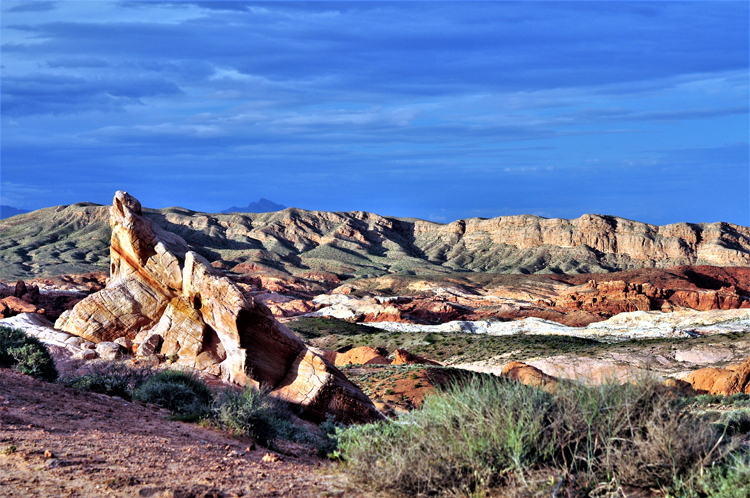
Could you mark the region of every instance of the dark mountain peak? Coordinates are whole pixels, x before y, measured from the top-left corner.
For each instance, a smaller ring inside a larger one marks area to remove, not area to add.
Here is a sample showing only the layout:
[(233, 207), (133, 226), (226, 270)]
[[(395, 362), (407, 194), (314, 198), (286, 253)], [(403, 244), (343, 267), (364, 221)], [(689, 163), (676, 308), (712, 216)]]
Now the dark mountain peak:
[(30, 212), (29, 210), (20, 209), (10, 206), (4, 205), (0, 205), (0, 219), (8, 218), (16, 215), (23, 214)]
[(286, 209), (286, 206), (274, 203), (274, 202), (264, 198), (260, 198), (259, 202), (252, 202), (246, 207), (236, 207), (234, 206), (226, 210), (221, 211), (221, 213), (231, 213), (238, 212), (257, 213), (274, 212)]

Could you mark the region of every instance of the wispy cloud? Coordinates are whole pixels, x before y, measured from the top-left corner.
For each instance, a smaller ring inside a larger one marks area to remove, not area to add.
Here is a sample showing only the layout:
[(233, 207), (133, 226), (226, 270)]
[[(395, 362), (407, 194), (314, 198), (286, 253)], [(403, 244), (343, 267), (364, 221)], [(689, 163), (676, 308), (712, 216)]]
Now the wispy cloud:
[[(748, 166), (742, 148), (748, 137), (748, 5), (743, 2), (399, 2), (58, 2), (2, 2), (2, 118), (3, 182), (19, 185), (33, 177), (51, 203), (76, 202), (60, 192), (92, 192), (80, 197), (107, 203), (112, 184), (124, 183), (142, 191), (145, 203), (184, 204), (189, 198), (197, 210), (217, 210), (262, 196), (305, 208), (365, 209), (403, 215), (457, 217), (525, 212), (569, 215), (595, 210), (625, 215), (635, 202), (659, 206), (648, 216), (672, 220), (723, 216), (747, 223), (747, 209), (738, 215), (730, 205), (748, 205), (741, 181), (724, 190), (704, 172), (707, 163), (741, 176)], [(698, 186), (711, 184), (718, 192), (701, 205), (686, 201)], [(633, 172), (646, 179), (641, 186), (629, 177)]]

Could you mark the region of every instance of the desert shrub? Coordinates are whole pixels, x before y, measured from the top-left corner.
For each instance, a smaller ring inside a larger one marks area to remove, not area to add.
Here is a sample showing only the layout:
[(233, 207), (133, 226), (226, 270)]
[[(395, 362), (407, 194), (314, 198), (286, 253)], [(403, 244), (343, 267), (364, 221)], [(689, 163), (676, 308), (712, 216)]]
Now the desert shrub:
[(336, 457), (338, 454), (338, 433), (346, 430), (346, 426), (336, 421), (334, 416), (329, 414), (326, 420), (319, 425), (319, 429), (320, 433), (316, 445), (318, 456), (322, 458), (329, 457)]
[(46, 347), (36, 338), (28, 335), (21, 330), (0, 326), (0, 366), (13, 368), (21, 372), (53, 382), (59, 376), (54, 363)]
[(263, 446), (273, 446), (275, 440), (287, 440), (305, 442), (310, 442), (312, 438), (308, 431), (303, 428), (295, 426), (292, 422), (294, 416), (287, 403), (271, 396), (266, 392), (247, 386), (243, 391), (227, 389), (218, 396), (212, 411), (213, 418), (219, 425), (235, 434), (252, 437)]
[(213, 400), (213, 395), (205, 383), (194, 374), (179, 370), (164, 370), (152, 376), (141, 386), (133, 392), (133, 398), (139, 400), (161, 406), (174, 413), (179, 419), (187, 421), (197, 421), (208, 414)]
[(463, 388), (451, 387), (442, 395), (427, 398), (421, 410), (412, 412), (392, 421), (351, 427), (339, 434), (339, 450), (355, 480), (405, 496), (426, 495), (438, 492), (471, 493), (494, 485), (509, 472), (522, 471), (525, 466), (550, 455), (553, 448), (543, 435), (551, 398), (548, 393), (519, 384), (478, 378), (471, 381)]
[(732, 435), (739, 434), (745, 434), (750, 432), (750, 413), (746, 410), (741, 409), (739, 410), (734, 410), (721, 414), (717, 422), (720, 428), (724, 430), (728, 434)]
[(722, 434), (715, 427), (679, 408), (660, 388), (657, 381), (648, 380), (622, 385), (607, 383), (598, 387), (562, 383), (551, 393), (503, 379), (476, 378), (462, 387), (452, 386), (440, 394), (426, 399), (423, 408), (391, 421), (349, 428), (339, 433), (339, 450), (356, 482), (404, 496), (444, 494), (481, 494), (492, 487), (512, 482), (525, 485), (527, 476), (536, 469), (554, 469), (580, 492), (593, 489), (599, 482), (660, 488), (693, 474), (712, 458), (720, 457)]
[(729, 455), (724, 464), (712, 468), (699, 478), (694, 488), (687, 488), (683, 494), (689, 496), (705, 496), (715, 498), (745, 498), (750, 495), (750, 454), (746, 451), (736, 451)]
[(71, 375), (61, 378), (60, 382), (75, 389), (122, 397), (129, 400), (135, 391), (153, 376), (155, 372), (151, 366), (136, 366), (127, 361), (95, 360), (87, 364), (85, 373), (77, 375)]
[(609, 481), (614, 480), (628, 485), (657, 487), (691, 471), (708, 454), (720, 435), (711, 425), (705, 423), (685, 410), (677, 409), (672, 399), (663, 393), (658, 382), (643, 378), (640, 382), (621, 385), (611, 382), (595, 388), (588, 388), (573, 384), (564, 386), (555, 393), (555, 406), (550, 429), (556, 442), (555, 465), (595, 482), (602, 479)]

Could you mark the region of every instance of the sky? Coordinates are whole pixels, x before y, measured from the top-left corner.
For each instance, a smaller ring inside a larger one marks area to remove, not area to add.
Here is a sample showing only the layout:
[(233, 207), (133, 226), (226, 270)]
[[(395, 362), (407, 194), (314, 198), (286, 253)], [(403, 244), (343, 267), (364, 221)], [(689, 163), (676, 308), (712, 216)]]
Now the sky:
[(465, 218), (531, 214), (552, 218), (576, 218), (586, 213), (608, 214), (655, 224), (723, 221), (750, 226), (749, 78), (750, 5), (747, 1), (411, 2), (208, 2), (4, 1), (0, 5), (0, 204), (29, 209), (79, 202), (111, 203), (115, 190), (126, 190), (148, 207), (180, 206), (210, 213), (266, 198), (282, 205), (314, 210), (359, 211), (444, 222)]

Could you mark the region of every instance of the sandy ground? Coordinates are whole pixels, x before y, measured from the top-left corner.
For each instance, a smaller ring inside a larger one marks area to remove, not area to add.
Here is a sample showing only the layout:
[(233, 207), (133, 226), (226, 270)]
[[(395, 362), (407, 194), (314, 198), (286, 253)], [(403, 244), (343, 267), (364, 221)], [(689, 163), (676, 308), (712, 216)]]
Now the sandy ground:
[(165, 410), (98, 394), (77, 391), (58, 384), (47, 383), (6, 369), (0, 370), (0, 496), (5, 497), (165, 497), (195, 498), (248, 496), (255, 497), (363, 496), (346, 489), (345, 479), (332, 463), (316, 458), (304, 447), (288, 446), (278, 462), (262, 462), (263, 456), (269, 451), (259, 446), (254, 450), (251, 441), (235, 439), (224, 433), (190, 424), (170, 420)]

